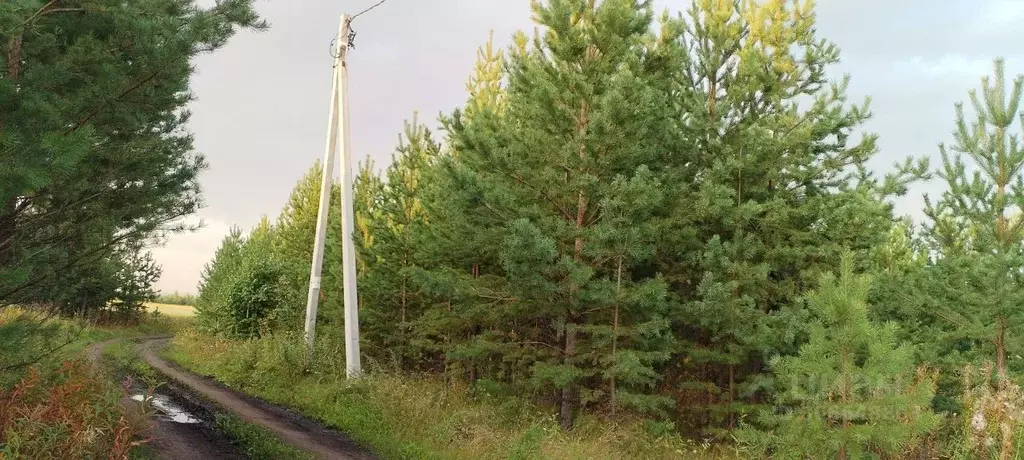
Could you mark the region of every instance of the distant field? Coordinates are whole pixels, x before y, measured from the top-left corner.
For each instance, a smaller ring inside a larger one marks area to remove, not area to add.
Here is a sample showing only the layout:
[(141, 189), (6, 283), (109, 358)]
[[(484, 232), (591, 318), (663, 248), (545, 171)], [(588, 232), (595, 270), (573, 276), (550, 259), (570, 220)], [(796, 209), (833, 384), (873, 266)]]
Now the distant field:
[(171, 317), (190, 317), (194, 315), (194, 308), (191, 306), (157, 303), (147, 303), (146, 305), (147, 311), (159, 310), (160, 313)]

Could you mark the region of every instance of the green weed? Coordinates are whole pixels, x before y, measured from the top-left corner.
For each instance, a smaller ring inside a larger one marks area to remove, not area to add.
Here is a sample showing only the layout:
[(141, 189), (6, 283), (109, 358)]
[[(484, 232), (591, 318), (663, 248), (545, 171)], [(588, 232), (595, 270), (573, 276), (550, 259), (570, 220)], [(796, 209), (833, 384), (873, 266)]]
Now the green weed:
[(298, 460), (315, 458), (312, 455), (297, 449), (281, 441), (271, 432), (261, 427), (247, 422), (232, 414), (218, 413), (216, 417), (216, 429), (232, 438), (244, 448), (244, 453), (254, 460), (294, 459)]

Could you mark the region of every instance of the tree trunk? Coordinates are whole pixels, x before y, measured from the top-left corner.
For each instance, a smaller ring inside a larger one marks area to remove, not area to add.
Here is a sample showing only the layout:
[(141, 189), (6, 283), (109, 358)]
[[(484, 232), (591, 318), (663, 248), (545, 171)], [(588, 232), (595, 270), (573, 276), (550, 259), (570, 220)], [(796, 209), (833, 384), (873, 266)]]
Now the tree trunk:
[(734, 429), (735, 416), (734, 407), (735, 394), (734, 363), (729, 363), (729, 376), (728, 389), (729, 387), (728, 410), (729, 417), (728, 428), (730, 431)]
[[(572, 381), (561, 390), (561, 401), (559, 415), (559, 423), (562, 428), (567, 431), (572, 429), (574, 420), (574, 402), (575, 384)], [(565, 341), (564, 352), (564, 364), (571, 367), (576, 348), (576, 331), (572, 320), (567, 314), (566, 323)]]
[[(0, 205), (0, 267), (8, 265), (11, 261), (13, 256), (11, 249), (16, 229), (16, 216), (18, 197), (12, 196)], [(18, 80), (20, 76), (23, 39), (23, 34), (19, 32), (8, 40), (6, 51), (5, 79), (12, 81)], [(5, 120), (0, 119), (0, 132), (2, 132)]]
[[(569, 287), (570, 301), (565, 314), (565, 337), (563, 359), (563, 364), (567, 367), (573, 366), (577, 343), (576, 316), (579, 307), (578, 286), (573, 285)], [(581, 264), (584, 242), (582, 231), (584, 227), (589, 201), (585, 190), (579, 189), (575, 221), (576, 234), (573, 247), (573, 261)], [(562, 390), (560, 410), (558, 419), (562, 428), (567, 431), (573, 429), (576, 382), (570, 380)], [(585, 139), (589, 124), (589, 104), (587, 100), (581, 101), (579, 116), (577, 120), (577, 133), (580, 144), (578, 154), (580, 161), (579, 167), (582, 171), (585, 167), (585, 161), (587, 156)], [(588, 61), (596, 57), (598, 50), (592, 43), (587, 49), (583, 61)]]
[(1005, 361), (1005, 357), (1006, 353), (1005, 348), (1005, 338), (1007, 326), (1005, 317), (999, 317), (997, 324), (997, 331), (995, 343), (996, 351), (996, 360), (997, 374), (1001, 385), (1003, 380), (1007, 377), (1007, 373)]
[[(407, 320), (407, 276), (403, 272), (402, 276), (401, 293), (401, 325), (403, 333), (403, 339)], [(408, 268), (408, 258), (407, 254), (403, 254), (402, 265), (403, 269)]]
[(19, 32), (14, 36), (9, 39), (7, 47), (6, 78), (13, 81), (19, 79), (21, 67), (23, 38), (23, 34)]
[(16, 230), (16, 220), (17, 198), (13, 197), (6, 202), (0, 205), (0, 268), (10, 264), (13, 257), (12, 249)]
[[(617, 343), (619, 323), (619, 317), (621, 293), (622, 267), (623, 263), (621, 255), (618, 260), (616, 279), (616, 300), (614, 309), (612, 337), (611, 354), (613, 367), (617, 362)], [(613, 416), (616, 414), (616, 378), (613, 370), (610, 380), (610, 402), (611, 412)]]
[[(849, 373), (847, 370), (852, 359), (849, 352), (844, 350), (841, 355), (841, 367), (843, 369), (841, 395), (841, 401), (844, 412), (848, 410), (848, 405), (850, 402), (850, 398), (852, 391), (852, 385)], [(839, 460), (845, 460), (848, 458), (846, 441), (842, 441), (838, 455)], [(850, 422), (845, 413), (842, 417), (841, 425), (844, 431), (848, 430), (850, 426)]]

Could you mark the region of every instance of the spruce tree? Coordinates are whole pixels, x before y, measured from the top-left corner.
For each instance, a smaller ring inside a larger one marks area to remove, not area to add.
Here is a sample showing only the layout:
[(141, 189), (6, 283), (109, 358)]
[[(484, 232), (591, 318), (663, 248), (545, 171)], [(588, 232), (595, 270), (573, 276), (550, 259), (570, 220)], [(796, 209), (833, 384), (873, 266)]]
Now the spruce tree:
[(807, 325), (810, 339), (796, 355), (779, 358), (771, 365), (781, 388), (775, 399), (776, 409), (765, 412), (759, 420), (765, 431), (744, 430), (740, 438), (760, 448), (773, 458), (875, 458), (879, 455), (896, 457), (904, 453), (906, 448), (936, 427), (940, 420), (929, 408), (935, 389), (934, 376), (922, 371), (915, 372), (914, 348), (897, 342), (895, 323), (880, 325), (869, 320), (869, 307), (866, 301), (870, 287), (870, 276), (853, 274), (853, 257), (845, 257), (837, 277), (830, 272), (823, 275), (818, 287), (807, 295), (807, 303), (815, 318)]

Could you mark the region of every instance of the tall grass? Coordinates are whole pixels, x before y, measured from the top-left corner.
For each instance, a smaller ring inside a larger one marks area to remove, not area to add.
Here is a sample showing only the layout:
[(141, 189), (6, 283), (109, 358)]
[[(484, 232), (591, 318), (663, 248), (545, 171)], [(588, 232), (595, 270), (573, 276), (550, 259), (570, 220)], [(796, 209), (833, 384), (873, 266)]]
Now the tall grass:
[(108, 371), (85, 361), (83, 351), (90, 343), (118, 336), (128, 337), (168, 333), (186, 326), (185, 321), (146, 314), (133, 324), (108, 324), (101, 326), (78, 319), (67, 319), (49, 316), (43, 311), (12, 307), (0, 308), (0, 458), (99, 458), (126, 459), (139, 448), (149, 424), (145, 412), (130, 411), (120, 404), (127, 392)]
[(415, 376), (373, 372), (354, 382), (345, 380), (342, 344), (330, 337), (341, 337), (338, 331), (325, 331), (320, 334), (328, 339), (318, 342), (317, 362), (311, 363), (312, 372), (304, 372), (304, 355), (301, 337), (296, 334), (284, 334), (246, 341), (222, 339), (187, 331), (178, 334), (166, 354), (169, 358), (198, 373), (213, 376), (231, 387), (292, 408), (340, 429), (384, 458), (405, 459), (433, 458), (456, 459), (609, 459), (642, 458), (646, 459), (732, 457), (731, 452), (722, 452), (666, 432), (651, 429), (639, 420), (622, 420), (611, 422), (591, 417), (582, 419), (570, 434), (560, 430), (553, 414), (513, 397), (492, 396), (461, 384), (446, 382), (435, 376)]
[(0, 458), (38, 458), (42, 455), (52, 458), (96, 458), (127, 459), (132, 450), (145, 441), (137, 439), (137, 435), (148, 429), (148, 420), (142, 417), (134, 418), (120, 410), (119, 402), (126, 392), (114, 386), (82, 360), (64, 361), (56, 372), (49, 373), (37, 366), (30, 368), (26, 376), (9, 391), (0, 392)]

